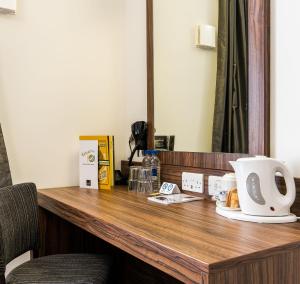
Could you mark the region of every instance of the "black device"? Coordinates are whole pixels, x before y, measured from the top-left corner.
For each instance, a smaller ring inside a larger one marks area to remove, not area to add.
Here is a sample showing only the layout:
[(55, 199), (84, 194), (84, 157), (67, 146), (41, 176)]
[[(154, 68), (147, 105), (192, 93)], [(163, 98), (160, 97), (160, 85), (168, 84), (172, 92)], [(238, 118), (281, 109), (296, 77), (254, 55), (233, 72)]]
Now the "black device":
[[(131, 152), (131, 154), (129, 158), (129, 167), (130, 165), (131, 167), (133, 158), (137, 150), (138, 152), (138, 157), (139, 155), (139, 151), (142, 150), (146, 150), (147, 148), (147, 123), (144, 121), (137, 121), (131, 125), (131, 131), (132, 133), (129, 139), (129, 145)], [(135, 145), (133, 149), (132, 150), (132, 146), (133, 142)]]
[(115, 170), (115, 185), (127, 185), (127, 178), (123, 176), (120, 170)]

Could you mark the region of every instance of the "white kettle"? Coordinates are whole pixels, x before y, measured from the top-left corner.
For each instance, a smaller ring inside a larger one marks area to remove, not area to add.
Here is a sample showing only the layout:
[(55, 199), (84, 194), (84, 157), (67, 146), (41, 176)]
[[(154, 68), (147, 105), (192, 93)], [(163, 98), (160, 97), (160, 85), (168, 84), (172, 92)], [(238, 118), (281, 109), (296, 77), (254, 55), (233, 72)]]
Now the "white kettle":
[[(262, 156), (258, 156), (251, 158), (243, 158), (239, 159), (235, 162), (230, 162), (234, 169), (236, 174), (239, 201), (242, 212), (246, 214), (258, 216), (285, 216), (290, 214), (290, 206), (294, 203), (296, 194), (294, 178), (293, 177), (285, 165), (280, 161)], [(287, 190), (286, 195), (282, 195), (278, 189), (275, 180), (275, 175), (277, 172), (281, 173), (285, 179)]]

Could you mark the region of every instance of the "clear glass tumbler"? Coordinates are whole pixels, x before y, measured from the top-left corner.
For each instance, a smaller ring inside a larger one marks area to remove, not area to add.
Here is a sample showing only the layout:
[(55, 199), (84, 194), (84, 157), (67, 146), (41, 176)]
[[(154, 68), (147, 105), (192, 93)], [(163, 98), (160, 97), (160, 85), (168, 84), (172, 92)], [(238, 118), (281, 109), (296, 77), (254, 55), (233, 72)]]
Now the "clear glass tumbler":
[(152, 181), (151, 168), (149, 167), (143, 167), (141, 168), (140, 168), (138, 181), (137, 192), (143, 194), (151, 194), (153, 191), (153, 185)]
[(136, 192), (138, 187), (138, 183), (139, 175), (141, 167), (139, 166), (131, 166), (129, 170), (128, 188), (128, 191), (132, 192)]

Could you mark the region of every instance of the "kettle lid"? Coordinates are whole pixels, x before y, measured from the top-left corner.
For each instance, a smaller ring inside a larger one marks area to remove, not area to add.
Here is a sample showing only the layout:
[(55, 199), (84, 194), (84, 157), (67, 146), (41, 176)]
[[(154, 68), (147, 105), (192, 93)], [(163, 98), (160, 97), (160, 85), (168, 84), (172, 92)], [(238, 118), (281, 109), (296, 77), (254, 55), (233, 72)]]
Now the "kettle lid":
[(235, 173), (229, 173), (225, 174), (222, 178), (222, 181), (236, 182), (236, 177)]
[(274, 160), (274, 159), (264, 156), (256, 156), (254, 157), (240, 158), (236, 161), (239, 162), (245, 162), (250, 161), (248, 162), (252, 161), (250, 162), (257, 161), (263, 161), (270, 160)]

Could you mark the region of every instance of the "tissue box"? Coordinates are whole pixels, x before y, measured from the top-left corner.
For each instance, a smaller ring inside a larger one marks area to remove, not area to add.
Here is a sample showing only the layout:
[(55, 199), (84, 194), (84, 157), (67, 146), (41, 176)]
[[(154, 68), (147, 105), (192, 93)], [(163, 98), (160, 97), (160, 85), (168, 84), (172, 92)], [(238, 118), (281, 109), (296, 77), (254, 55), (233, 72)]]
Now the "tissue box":
[(114, 136), (80, 136), (80, 187), (84, 188), (105, 189), (107, 190), (114, 186)]

